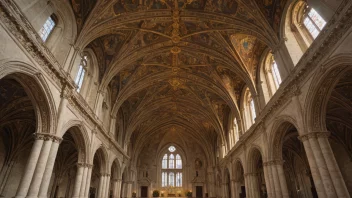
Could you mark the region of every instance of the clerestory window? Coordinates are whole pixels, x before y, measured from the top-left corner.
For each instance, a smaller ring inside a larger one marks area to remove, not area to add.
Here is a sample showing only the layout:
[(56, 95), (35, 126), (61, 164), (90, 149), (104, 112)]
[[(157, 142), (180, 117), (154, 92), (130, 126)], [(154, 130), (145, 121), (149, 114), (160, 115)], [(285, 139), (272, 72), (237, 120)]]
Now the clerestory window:
[(322, 30), (326, 24), (326, 21), (312, 8), (308, 8), (309, 10), (310, 11), (306, 14), (303, 22), (308, 31), (314, 39), (317, 37)]
[(75, 81), (75, 83), (77, 86), (77, 92), (80, 92), (87, 69), (88, 58), (86, 55), (82, 57), (81, 60), (78, 71)]
[(53, 16), (49, 16), (48, 18), (42, 27), (39, 31), (40, 32), (38, 32), (42, 40), (45, 42), (54, 28), (56, 24)]

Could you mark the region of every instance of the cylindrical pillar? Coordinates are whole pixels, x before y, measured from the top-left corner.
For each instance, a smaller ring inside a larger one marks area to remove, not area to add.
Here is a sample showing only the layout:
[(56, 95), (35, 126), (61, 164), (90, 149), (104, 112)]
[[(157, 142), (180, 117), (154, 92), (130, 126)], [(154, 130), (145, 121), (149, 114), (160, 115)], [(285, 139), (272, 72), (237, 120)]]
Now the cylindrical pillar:
[(343, 178), (330, 145), (329, 140), (328, 142), (328, 137), (330, 133), (324, 132), (321, 133), (317, 135), (319, 144), (330, 174), (336, 191), (339, 198), (340, 197), (350, 197), (350, 196)]
[(311, 146), (317, 165), (319, 173), (320, 173), (325, 190), (327, 197), (332, 198), (337, 196), (336, 192), (333, 186), (332, 180), (330, 175), (325, 161), (320, 147), (318, 142), (317, 138), (313, 137), (308, 139)]
[(26, 196), (30, 186), (32, 179), (37, 163), (39, 157), (44, 141), (44, 136), (40, 134), (37, 134), (37, 136), (33, 146), (25, 169), (24, 174), (22, 178), (16, 194), (16, 198), (23, 198)]
[(58, 151), (59, 145), (62, 139), (57, 137), (53, 137), (53, 141), (49, 155), (47, 163), (45, 169), (44, 174), (39, 191), (39, 198), (47, 198), (48, 196), (48, 189), (50, 182), (51, 177), (52, 175), (53, 169), (55, 162), (56, 156)]
[(88, 198), (89, 194), (90, 185), (91, 181), (91, 177), (92, 173), (93, 165), (89, 164), (87, 165), (88, 169), (88, 172), (86, 182), (86, 184), (84, 196), (86, 198)]
[(285, 174), (283, 169), (283, 165), (282, 162), (278, 162), (276, 165), (276, 168), (277, 170), (280, 183), (280, 184), (282, 195), (283, 198), (289, 198), (289, 194), (288, 190), (287, 185)]
[(275, 188), (275, 197), (282, 197), (282, 192), (279, 178), (278, 173), (274, 164), (273, 163), (272, 161), (270, 164), (270, 169), (271, 167), (273, 177), (273, 181)]
[(77, 170), (75, 182), (73, 193), (72, 197), (75, 198), (79, 198), (80, 189), (81, 185), (82, 179), (84, 168), (84, 164), (78, 163), (77, 166)]
[(85, 164), (84, 166), (82, 179), (81, 183), (79, 196), (80, 198), (84, 197), (85, 190), (86, 186), (86, 183), (88, 171), (88, 166)]
[(105, 196), (103, 197), (108, 197), (110, 190), (110, 174), (107, 174), (106, 178), (105, 187)]
[(299, 138), (303, 143), (304, 147), (307, 157), (310, 169), (314, 182), (315, 187), (319, 197), (321, 198), (325, 198), (327, 197), (324, 186), (322, 182), (322, 178), (321, 178), (313, 152), (309, 141), (308, 140), (308, 136), (306, 135), (302, 136), (299, 137)]
[(98, 195), (99, 198), (102, 197), (104, 192), (103, 191), (104, 187), (105, 183), (104, 185), (105, 179), (105, 174), (101, 174), (99, 182)]

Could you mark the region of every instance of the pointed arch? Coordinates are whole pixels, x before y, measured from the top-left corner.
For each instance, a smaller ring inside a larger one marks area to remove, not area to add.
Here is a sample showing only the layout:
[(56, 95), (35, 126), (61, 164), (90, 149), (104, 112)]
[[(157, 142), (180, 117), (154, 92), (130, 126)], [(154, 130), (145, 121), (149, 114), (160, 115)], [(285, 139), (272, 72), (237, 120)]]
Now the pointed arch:
[(35, 111), (37, 119), (37, 128), (36, 133), (50, 133), (55, 134), (57, 127), (57, 115), (55, 103), (50, 89), (42, 73), (32, 66), (26, 63), (17, 61), (12, 61), (6, 60), (1, 62), (0, 63), (0, 79), (7, 77), (12, 78), (20, 83), (24, 88), (26, 92), (30, 98), (33, 104)]

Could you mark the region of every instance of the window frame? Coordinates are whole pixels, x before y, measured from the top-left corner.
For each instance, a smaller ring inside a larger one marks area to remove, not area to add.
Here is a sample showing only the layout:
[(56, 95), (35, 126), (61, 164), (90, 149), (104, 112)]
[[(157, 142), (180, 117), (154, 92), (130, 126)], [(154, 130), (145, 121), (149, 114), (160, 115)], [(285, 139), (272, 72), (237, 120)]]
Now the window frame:
[(88, 70), (88, 55), (83, 55), (80, 62), (78, 71), (76, 75), (75, 82), (76, 86), (77, 86), (76, 90), (79, 94), (82, 89), (85, 77)]
[(50, 15), (46, 20), (41, 28), (38, 32), (39, 35), (43, 42), (46, 42), (52, 33), (55, 28), (57, 24), (57, 20), (55, 16), (54, 15)]
[[(175, 187), (182, 187), (183, 185), (182, 176), (183, 178), (183, 162), (181, 154), (179, 153), (177, 148), (174, 146), (169, 146), (162, 156), (163, 156), (161, 160), (161, 186), (162, 188)], [(169, 148), (171, 147), (175, 147), (176, 149), (175, 150), (171, 152)], [(180, 180), (181, 184), (179, 184), (177, 180), (180, 176)], [(166, 162), (167, 167), (163, 166)], [(177, 166), (179, 162), (181, 166)], [(173, 178), (173, 181), (170, 181), (171, 178)], [(174, 156), (171, 158), (170, 160), (170, 156)]]

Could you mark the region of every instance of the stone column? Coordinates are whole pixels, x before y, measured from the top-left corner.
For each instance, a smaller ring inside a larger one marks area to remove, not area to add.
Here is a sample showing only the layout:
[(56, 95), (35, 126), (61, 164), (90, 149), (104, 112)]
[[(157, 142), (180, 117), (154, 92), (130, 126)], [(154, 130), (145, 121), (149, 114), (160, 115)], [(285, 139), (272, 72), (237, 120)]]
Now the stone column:
[(274, 193), (275, 191), (272, 178), (272, 172), (270, 167), (269, 167), (267, 162), (263, 163), (264, 167), (263, 165), (265, 180), (266, 186), (268, 197), (275, 197)]
[(232, 180), (231, 181), (231, 198), (235, 198), (236, 196), (236, 190), (237, 192), (236, 188), (236, 184), (235, 186), (236, 181), (234, 179)]
[(287, 184), (285, 175), (283, 167), (283, 161), (278, 161), (276, 165), (276, 168), (278, 173), (280, 184), (281, 189), (282, 193), (282, 197), (285, 198), (289, 198), (289, 194)]
[(110, 189), (110, 181), (111, 183), (110, 179), (111, 175), (109, 173), (106, 177), (106, 182), (105, 193), (105, 197), (109, 197)]
[(62, 139), (57, 137), (53, 137), (53, 141), (49, 155), (47, 163), (45, 169), (44, 174), (39, 191), (39, 198), (47, 198), (48, 196), (48, 189), (54, 166), (56, 157), (58, 150), (60, 142), (61, 144)]
[(112, 185), (113, 191), (113, 198), (116, 198), (118, 185), (118, 180), (117, 179), (113, 179)]
[(115, 193), (116, 198), (120, 198), (121, 195), (122, 181), (121, 179), (118, 179), (117, 187), (116, 194)]
[(299, 138), (303, 143), (304, 147), (307, 157), (310, 168), (311, 173), (313, 178), (315, 187), (318, 195), (320, 198), (324, 198), (327, 197), (326, 194), (322, 181), (322, 179), (319, 172), (316, 161), (315, 162), (315, 157), (312, 150), (311, 146), (308, 140), (308, 135), (303, 135), (305, 136), (300, 136)]
[(77, 166), (77, 170), (75, 182), (72, 198), (79, 198), (80, 188), (81, 187), (82, 179), (84, 168), (84, 164), (80, 163), (78, 163)]
[(335, 189), (337, 193), (338, 197), (350, 197), (346, 186), (340, 170), (328, 140), (329, 133), (322, 133), (319, 135), (317, 135), (318, 141), (323, 155), (333, 182)]
[(244, 175), (245, 181), (246, 197), (251, 198), (253, 198), (252, 193), (251, 194), (252, 189), (251, 182), (250, 173), (245, 173)]
[(127, 183), (126, 197), (129, 198), (133, 197), (132, 196), (132, 182), (131, 181)]
[(94, 165), (88, 164), (87, 163), (88, 170), (86, 182), (86, 184), (84, 196), (86, 198), (88, 198), (89, 194), (90, 185), (91, 181), (91, 177), (93, 166)]
[(342, 176), (332, 152), (330, 145), (328, 141), (329, 132), (313, 132), (299, 137), (304, 145), (307, 155), (309, 163), (315, 186), (317, 190), (320, 197), (350, 197), (345, 184), (343, 180)]
[(52, 141), (51, 137), (47, 134), (45, 134), (44, 137), (44, 141), (40, 154), (39, 158), (37, 162), (35, 170), (29, 189), (27, 196), (29, 198), (37, 198), (38, 196), (40, 185), (42, 181), (43, 176), (48, 159), (52, 143)]
[(98, 196), (98, 198), (102, 197), (104, 192), (103, 191), (104, 187), (105, 183), (104, 185), (105, 179), (105, 174), (101, 174), (99, 181)]
[(88, 168), (87, 164), (84, 164), (83, 173), (81, 183), (80, 189), (79, 196), (81, 198), (83, 197), (85, 193), (86, 183), (87, 183), (86, 180), (87, 180)]
[(16, 194), (16, 198), (23, 198), (27, 195), (33, 176), (37, 163), (44, 141), (44, 136), (39, 134), (36, 134), (36, 139), (33, 146), (29, 157), (27, 163), (25, 170), (20, 183)]

